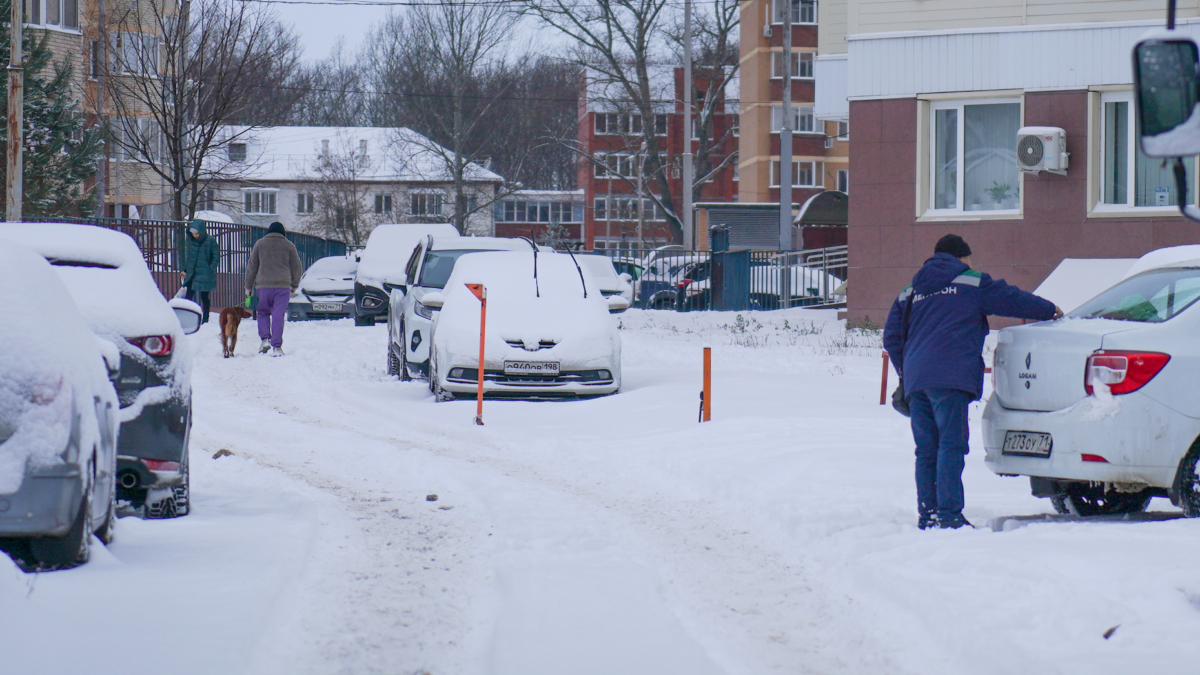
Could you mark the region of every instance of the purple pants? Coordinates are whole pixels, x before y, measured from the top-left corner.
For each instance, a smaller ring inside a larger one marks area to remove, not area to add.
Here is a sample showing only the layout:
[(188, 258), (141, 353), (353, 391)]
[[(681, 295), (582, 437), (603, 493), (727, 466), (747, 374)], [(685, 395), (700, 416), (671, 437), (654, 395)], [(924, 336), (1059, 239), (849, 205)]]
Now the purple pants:
[(257, 321), (259, 338), (264, 340), (269, 339), (272, 346), (278, 348), (282, 346), (284, 325), (291, 292), (290, 288), (258, 288), (257, 293), (258, 300), (257, 307)]

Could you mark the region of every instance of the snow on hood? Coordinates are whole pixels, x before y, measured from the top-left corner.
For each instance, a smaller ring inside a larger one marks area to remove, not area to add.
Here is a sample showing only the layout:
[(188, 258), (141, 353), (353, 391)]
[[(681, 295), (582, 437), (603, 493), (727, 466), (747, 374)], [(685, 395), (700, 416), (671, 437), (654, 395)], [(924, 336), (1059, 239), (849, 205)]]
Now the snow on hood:
[(1137, 260), (1127, 271), (1123, 279), (1132, 277), (1151, 269), (1163, 267), (1173, 267), (1200, 266), (1200, 245), (1185, 245), (1181, 246), (1169, 247), (1149, 252)]
[(425, 236), (432, 235), (439, 237), (458, 237), (458, 232), (453, 225), (446, 223), (410, 223), (408, 224), (386, 224), (377, 226), (370, 234), (367, 245), (362, 251), (356, 277), (357, 283), (380, 285), (389, 275), (402, 273), (414, 249)]
[(534, 254), (530, 252), (471, 253), (459, 259), (443, 292), (444, 304), (437, 318), (435, 343), (449, 355), (453, 363), (478, 363), (480, 304), (466, 284), (482, 283), (486, 288), (488, 300), (486, 358), (489, 368), (500, 368), (505, 359), (560, 361), (564, 368), (611, 367), (619, 357), (620, 339), (607, 304), (590, 272), (581, 266), (577, 268), (569, 255), (541, 253), (537, 255), (537, 282), (533, 281)]
[(23, 243), (53, 263), (54, 269), (66, 285), (78, 308), (93, 331), (121, 345), (124, 339), (154, 335), (171, 335), (177, 346), (181, 344), (182, 332), (179, 322), (155, 283), (134, 240), (125, 234), (96, 226), (48, 223), (2, 223), (0, 227), (0, 237)]
[(300, 283), (301, 292), (316, 293), (343, 292), (353, 293), (353, 285), (359, 262), (352, 257), (344, 256), (331, 256), (317, 260), (305, 271)]
[(96, 338), (86, 326), (67, 289), (43, 257), (16, 242), (4, 241), (0, 246), (0, 334), (0, 442), (0, 494), (9, 494), (19, 489), (28, 466), (47, 466), (61, 461), (61, 453), (68, 447), (74, 415), (79, 414), (80, 446), (90, 448), (96, 427), (93, 395), (117, 408), (117, 403)]

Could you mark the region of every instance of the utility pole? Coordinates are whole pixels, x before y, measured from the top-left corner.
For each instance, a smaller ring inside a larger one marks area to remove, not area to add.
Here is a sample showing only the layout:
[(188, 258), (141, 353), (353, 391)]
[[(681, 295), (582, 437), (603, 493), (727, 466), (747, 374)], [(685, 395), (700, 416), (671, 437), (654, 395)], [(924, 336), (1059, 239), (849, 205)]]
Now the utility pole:
[(780, 176), (779, 250), (783, 251), (791, 249), (792, 159), (791, 67), (792, 44), (792, 8), (796, 0), (783, 0), (784, 10), (783, 24), (782, 115), (780, 134)]
[(8, 68), (8, 97), (7, 134), (8, 140), (6, 170), (6, 221), (11, 222), (22, 222), (23, 178), (23, 18), (24, 1), (13, 0), (11, 16), (10, 61)]
[(698, 248), (693, 223), (693, 198), (694, 166), (692, 149), (693, 125), (692, 113), (693, 103), (692, 47), (691, 22), (692, 4), (691, 0), (684, 0), (684, 78), (683, 91), (684, 105), (683, 109), (684, 119), (683, 131), (684, 135), (684, 143), (682, 175), (683, 190), (682, 199), (684, 248)]
[(644, 201), (643, 197), (644, 185), (644, 160), (645, 142), (643, 142), (638, 154), (637, 160), (637, 173), (638, 177), (637, 190), (637, 236), (639, 251), (644, 250)]

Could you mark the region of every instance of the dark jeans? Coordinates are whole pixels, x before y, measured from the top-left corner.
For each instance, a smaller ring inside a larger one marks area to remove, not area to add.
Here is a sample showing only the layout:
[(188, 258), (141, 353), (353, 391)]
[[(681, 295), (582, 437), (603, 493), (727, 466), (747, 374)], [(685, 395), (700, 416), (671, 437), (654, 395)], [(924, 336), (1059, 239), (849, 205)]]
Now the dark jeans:
[(963, 524), (964, 491), (961, 478), (969, 448), (968, 408), (975, 395), (962, 390), (937, 388), (913, 392), (908, 398), (912, 431), (916, 445), (916, 465), (915, 472), (920, 522), (922, 526), (932, 525), (936, 514), (936, 523), (945, 528)]
[(205, 323), (209, 320), (210, 306), (210, 291), (195, 291), (189, 290), (189, 295), (192, 301), (200, 305), (202, 310), (202, 316), (201, 323)]
[(257, 321), (259, 338), (265, 340), (269, 339), (272, 347), (282, 347), (284, 325), (291, 292), (289, 288), (258, 288), (257, 293), (258, 298), (257, 309)]

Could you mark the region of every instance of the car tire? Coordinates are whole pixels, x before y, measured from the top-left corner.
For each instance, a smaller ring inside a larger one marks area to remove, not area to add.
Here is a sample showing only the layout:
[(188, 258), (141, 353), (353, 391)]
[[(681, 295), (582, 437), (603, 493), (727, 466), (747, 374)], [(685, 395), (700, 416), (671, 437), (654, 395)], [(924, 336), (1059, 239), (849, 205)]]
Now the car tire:
[(363, 327), (364, 326), (373, 326), (375, 322), (374, 316), (362, 316), (355, 314), (355, 326)]
[(399, 346), (400, 355), (398, 362), (398, 374), (401, 381), (407, 382), (413, 380), (408, 371), (406, 337), (405, 330), (403, 323), (400, 326), (400, 332), (401, 342)]
[(389, 344), (388, 349), (386, 371), (388, 376), (398, 376), (400, 373), (400, 363), (394, 352), (395, 344)]
[(1112, 490), (1106, 491), (1103, 486), (1095, 486), (1085, 483), (1058, 483), (1051, 499), (1055, 509), (1059, 514), (1085, 517), (1111, 515), (1120, 515), (1144, 512), (1148, 506), (1153, 495), (1147, 490), (1130, 493), (1119, 492)]
[(188, 453), (185, 447), (183, 466), (183, 478), (182, 485), (172, 488), (175, 494), (176, 512), (177, 517), (187, 516), (190, 512), (190, 463), (188, 460)]
[(1200, 517), (1200, 439), (1197, 439), (1181, 461), (1177, 471), (1172, 493), (1172, 501), (1181, 508), (1185, 516), (1191, 518)]
[(89, 495), (85, 492), (78, 512), (68, 532), (63, 537), (42, 537), (29, 540), (29, 546), (34, 562), (39, 569), (63, 569), (86, 563), (90, 555), (90, 539), (92, 534), (89, 501)]
[(95, 531), (96, 536), (106, 545), (111, 544), (114, 539), (114, 533), (117, 520), (116, 506), (115, 487), (109, 499), (109, 505), (104, 520), (101, 524)]
[(144, 507), (144, 518), (149, 519), (169, 519), (185, 516), (190, 513), (190, 474), (188, 458), (186, 449), (181, 466), (182, 476), (182, 485), (175, 486), (163, 489), (152, 489), (147, 491)]

